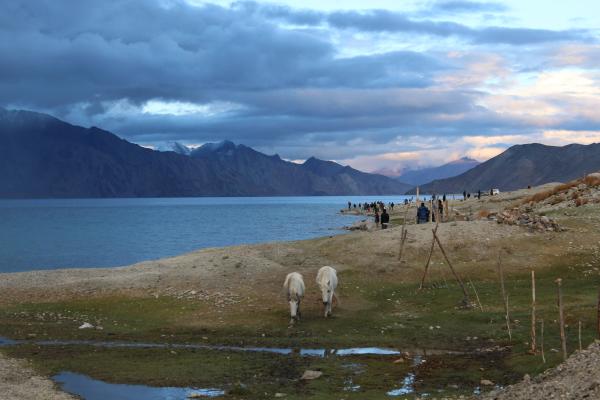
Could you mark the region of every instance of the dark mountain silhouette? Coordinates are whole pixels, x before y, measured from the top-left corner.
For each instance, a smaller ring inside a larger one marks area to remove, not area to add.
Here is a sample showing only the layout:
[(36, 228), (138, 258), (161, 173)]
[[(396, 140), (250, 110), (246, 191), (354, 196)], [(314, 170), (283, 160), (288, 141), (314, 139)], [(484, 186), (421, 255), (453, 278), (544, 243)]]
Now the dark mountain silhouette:
[(592, 172), (600, 171), (600, 144), (583, 145), (579, 144), (571, 144), (563, 147), (549, 146), (536, 143), (531, 144), (517, 145), (511, 147), (499, 155), (485, 162), (458, 176), (446, 179), (436, 180), (420, 187), (421, 193), (461, 193), (465, 190), (470, 192), (474, 192), (479, 190), (488, 191), (492, 188), (497, 188), (503, 191), (511, 190), (553, 182), (566, 182)]
[(464, 157), (440, 166), (415, 170), (411, 170), (404, 172), (397, 177), (398, 180), (416, 186), (425, 184), (437, 179), (443, 179), (459, 175), (480, 164), (480, 162), (476, 160), (466, 157)]
[(205, 145), (192, 151), (189, 156), (171, 151), (164, 152), (151, 150), (126, 141), (111, 133), (95, 127), (87, 128), (72, 125), (47, 115), (26, 111), (9, 111), (0, 109), (0, 178), (0, 198), (102, 197), (236, 196), (277, 195), (366, 195), (397, 194), (405, 192), (410, 186), (386, 177), (364, 173), (339, 165), (339, 173), (321, 175), (307, 166), (284, 161), (278, 155), (268, 156), (248, 147), (227, 142)]

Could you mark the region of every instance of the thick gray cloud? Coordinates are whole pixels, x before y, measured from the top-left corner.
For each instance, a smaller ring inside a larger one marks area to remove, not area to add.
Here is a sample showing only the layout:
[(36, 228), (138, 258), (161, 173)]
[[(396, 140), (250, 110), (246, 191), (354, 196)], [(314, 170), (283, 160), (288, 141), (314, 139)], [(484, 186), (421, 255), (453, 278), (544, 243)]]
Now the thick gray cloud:
[(428, 11), (432, 13), (468, 13), (491, 12), (503, 12), (508, 10), (508, 7), (500, 3), (494, 2), (479, 2), (463, 0), (443, 0), (434, 2)]
[[(375, 152), (397, 137), (412, 135), (452, 138), (467, 135), (523, 133), (530, 129), (527, 121), (496, 113), (482, 106), (480, 100), (488, 94), (469, 84), (449, 84), (453, 75), (466, 71), (473, 59), (447, 55), (447, 51), (419, 49), (411, 44), (432, 41), (432, 37), (451, 38), (475, 47), (510, 48), (514, 55), (535, 45), (590, 40), (588, 31), (492, 27), (474, 28), (454, 22), (417, 18), (401, 13), (382, 10), (322, 12), (254, 2), (239, 2), (228, 8), (214, 5), (193, 6), (182, 0), (115, 0), (107, 3), (93, 0), (0, 1), (0, 105), (42, 110), (84, 125), (95, 124), (142, 144), (176, 140), (191, 143), (228, 139), (267, 149), (284, 143), (288, 158), (304, 158), (329, 152), (328, 158), (348, 158), (353, 154)], [(394, 48), (363, 49), (362, 55), (341, 57), (339, 37), (356, 34), (398, 42)], [(219, 112), (202, 112), (174, 115), (141, 111), (148, 101), (192, 103), (199, 107), (225, 107)], [(453, 13), (502, 11), (498, 4), (463, 1), (430, 2), (430, 9)], [(350, 144), (358, 139), (374, 146), (357, 148)], [(579, 124), (587, 127), (594, 122), (582, 120)]]
[[(339, 29), (351, 29), (368, 32), (382, 32), (416, 34), (444, 37), (454, 37), (475, 43), (522, 45), (552, 42), (592, 40), (592, 34), (585, 30), (558, 30), (494, 27), (474, 28), (455, 22), (416, 18), (407, 13), (379, 9), (363, 11), (337, 11), (328, 13), (305, 10), (297, 10), (286, 6), (272, 5), (263, 6), (255, 2), (239, 2), (234, 5), (239, 9), (257, 15), (262, 15), (268, 18), (281, 19), (293, 24), (308, 25), (320, 25), (324, 24)], [(507, 10), (499, 3), (484, 3), (468, 1), (442, 1), (433, 3), (430, 8), (424, 10), (419, 14), (431, 17), (447, 13), (482, 12), (497, 12)]]

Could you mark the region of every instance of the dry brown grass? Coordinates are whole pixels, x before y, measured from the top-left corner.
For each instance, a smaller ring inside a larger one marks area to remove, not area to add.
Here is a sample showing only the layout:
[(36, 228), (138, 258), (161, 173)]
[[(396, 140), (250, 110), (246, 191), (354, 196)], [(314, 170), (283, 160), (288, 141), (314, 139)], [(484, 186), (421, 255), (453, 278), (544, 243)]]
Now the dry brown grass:
[[(543, 201), (554, 195), (567, 191), (573, 187), (577, 186), (578, 184), (582, 183), (583, 179), (579, 179), (564, 183), (556, 186), (551, 189), (539, 192), (531, 196), (524, 199), (522, 204), (526, 204), (531, 202), (538, 203)], [(598, 180), (600, 184), (600, 179), (598, 179)]]
[(490, 215), (490, 211), (485, 209), (483, 209), (478, 211), (477, 216), (478, 219), (486, 219)]
[(589, 186), (599, 186), (600, 184), (600, 177), (596, 176), (592, 176), (588, 175), (583, 180), (583, 182)]

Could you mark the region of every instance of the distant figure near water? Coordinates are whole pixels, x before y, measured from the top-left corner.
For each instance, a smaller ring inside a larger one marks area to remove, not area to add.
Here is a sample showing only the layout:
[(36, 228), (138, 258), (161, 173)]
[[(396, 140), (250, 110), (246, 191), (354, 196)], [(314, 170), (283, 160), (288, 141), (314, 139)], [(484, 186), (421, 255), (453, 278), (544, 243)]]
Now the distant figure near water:
[(381, 215), (381, 228), (383, 229), (387, 229), (389, 222), (390, 218), (385, 208), (384, 208)]
[(337, 274), (335, 269), (329, 266), (325, 266), (320, 268), (316, 277), (316, 281), (321, 291), (323, 304), (325, 308), (324, 312), (324, 316), (327, 317), (332, 314), (332, 305), (333, 299), (335, 295), (334, 292), (336, 288), (338, 283)]
[(422, 202), (417, 211), (417, 224), (426, 223), (429, 221), (429, 216), (430, 212), (428, 208), (425, 206), (424, 202)]
[(299, 321), (301, 315), (300, 308), (300, 303), (304, 296), (305, 291), (305, 287), (302, 275), (296, 272), (292, 272), (287, 275), (284, 282), (284, 287), (286, 291), (287, 299), (290, 305), (290, 315), (291, 313), (290, 325), (294, 324), (298, 319)]
[(379, 213), (377, 209), (375, 209), (374, 216), (375, 225), (379, 227), (380, 219)]

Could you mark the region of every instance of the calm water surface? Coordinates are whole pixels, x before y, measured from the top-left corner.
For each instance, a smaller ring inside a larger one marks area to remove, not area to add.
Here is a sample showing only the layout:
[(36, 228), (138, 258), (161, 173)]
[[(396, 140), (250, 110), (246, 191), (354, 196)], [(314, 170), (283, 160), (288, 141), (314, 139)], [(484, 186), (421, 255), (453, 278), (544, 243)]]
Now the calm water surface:
[(349, 200), (355, 203), (369, 201), (402, 202), (405, 196), (388, 196), (342, 197), (329, 196), (323, 197), (177, 198), (105, 199), (0, 200), (0, 272), (5, 272), (72, 267), (102, 267), (126, 265), (140, 261), (173, 256), (202, 248), (261, 242), (296, 240), (338, 234), (342, 226), (348, 225), (360, 218), (338, 214), (340, 209), (346, 207)]

